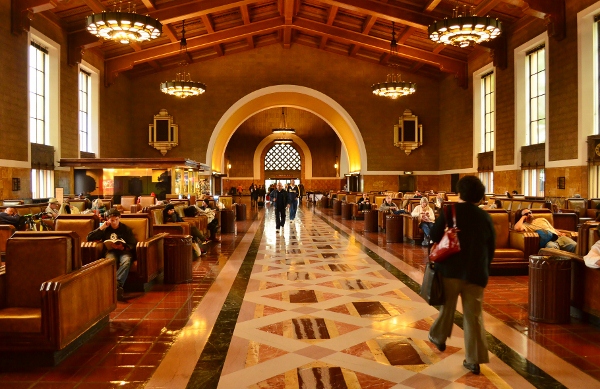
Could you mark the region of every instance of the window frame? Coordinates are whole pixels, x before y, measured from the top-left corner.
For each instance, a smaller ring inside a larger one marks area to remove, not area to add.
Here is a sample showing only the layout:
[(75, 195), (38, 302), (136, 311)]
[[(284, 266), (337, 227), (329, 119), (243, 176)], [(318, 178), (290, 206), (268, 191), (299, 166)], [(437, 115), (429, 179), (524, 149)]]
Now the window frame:
[[(548, 95), (547, 91), (548, 83), (548, 58), (546, 54), (546, 47), (544, 43), (543, 45), (531, 49), (526, 52), (525, 71), (527, 80), (526, 87), (526, 102), (527, 100), (526, 113), (527, 123), (525, 141), (527, 145), (541, 144), (546, 142), (548, 129), (547, 123), (548, 111)], [(543, 101), (543, 117), (540, 109), (540, 101)], [(539, 70), (540, 63), (543, 58), (543, 70)], [(543, 131), (539, 130), (542, 123), (544, 127)], [(534, 65), (537, 69), (531, 69)], [(541, 86), (543, 80), (543, 92)]]
[[(265, 172), (268, 171), (298, 171), (302, 169), (302, 159), (300, 154), (296, 148), (290, 144), (278, 144), (276, 143), (269, 148), (266, 153), (264, 159), (264, 168)], [(297, 157), (298, 169), (293, 168), (275, 169), (269, 169), (267, 162), (267, 158), (269, 158), (271, 153), (276, 151), (273, 150), (280, 148), (282, 153), (287, 152), (288, 156), (292, 156), (289, 153), (291, 152), (295, 153), (294, 157), (298, 156)]]
[[(88, 151), (86, 152), (95, 153), (95, 157), (100, 157), (99, 148), (99, 126), (100, 108), (99, 104), (100, 78), (100, 71), (96, 68), (85, 61), (82, 61), (79, 66), (79, 72), (84, 71), (90, 75), (90, 79), (88, 97), (88, 105), (89, 109), (88, 118), (89, 129), (88, 136)], [(81, 132), (78, 132), (78, 152), (81, 153), (81, 141), (79, 138)]]
[(31, 168), (31, 186), (32, 198), (45, 198), (54, 197), (54, 170), (39, 169), (35, 169)]

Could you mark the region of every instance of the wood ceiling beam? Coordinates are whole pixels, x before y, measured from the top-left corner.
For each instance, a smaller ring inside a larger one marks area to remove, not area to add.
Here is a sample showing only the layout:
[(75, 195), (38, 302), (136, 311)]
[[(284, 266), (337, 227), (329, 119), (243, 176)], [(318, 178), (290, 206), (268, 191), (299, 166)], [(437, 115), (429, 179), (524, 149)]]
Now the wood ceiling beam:
[(488, 13), (495, 7), (499, 4), (503, 2), (505, 0), (483, 0), (474, 10), (474, 14), (480, 16), (487, 16)]
[(206, 0), (198, 2), (181, 4), (175, 6), (166, 8), (166, 7), (149, 13), (150, 17), (157, 19), (164, 24), (168, 24), (209, 14), (247, 5), (256, 2), (253, 0)]
[(218, 44), (214, 46), (216, 52), (219, 57), (224, 56), (224, 52), (222, 46), (219, 44)]
[(85, 50), (100, 46), (102, 45), (102, 41), (97, 38), (86, 31), (81, 31), (77, 33), (69, 34), (67, 38), (67, 58), (69, 66), (74, 66), (81, 62)]
[(282, 5), (283, 9), (282, 10), (282, 15), (284, 18), (284, 24), (286, 25), (283, 30), (283, 47), (287, 49), (291, 48), (292, 30), (291, 24), (292, 25), (295, 8), (294, 7), (294, 0), (283, 0)]
[(505, 3), (516, 6), (522, 10), (522, 12), (528, 15), (533, 16), (540, 19), (544, 19), (546, 14), (545, 13), (538, 10), (536, 10), (532, 9), (528, 3), (522, 0), (504, 0), (504, 4)]
[(334, 5), (343, 8), (348, 9), (391, 21), (412, 26), (419, 29), (427, 30), (428, 26), (434, 22), (434, 18), (424, 14), (407, 9), (378, 2), (369, 0), (347, 0), (343, 1), (331, 0), (321, 0), (322, 3)]
[(363, 24), (362, 30), (362, 34), (364, 34), (368, 35), (370, 31), (375, 23), (377, 19), (377, 17), (370, 15), (368, 15), (367, 18)]
[[(325, 25), (311, 20), (298, 18), (294, 22), (295, 28), (326, 36), (352, 44), (356, 44), (380, 51), (385, 51), (389, 50), (389, 41), (332, 26)], [(435, 54), (429, 51), (403, 45), (398, 45), (398, 56), (436, 66), (442, 71), (455, 74), (459, 80), (460, 87), (466, 87), (467, 69), (467, 62)]]
[(322, 36), (321, 39), (319, 46), (319, 50), (320, 48), (321, 50), (325, 48), (327, 43), (328, 39), (326, 36)]
[(147, 9), (148, 11), (152, 11), (156, 10), (156, 8), (154, 0), (142, 0), (142, 2)]
[(434, 10), (441, 1), (442, 0), (429, 0), (427, 4), (424, 9), (424, 12), (430, 12)]
[[(217, 44), (244, 39), (250, 36), (266, 33), (281, 29), (283, 25), (283, 18), (278, 17), (237, 27), (191, 38), (187, 38), (187, 43), (188, 49), (199, 49), (213, 46)], [(136, 64), (142, 63), (157, 59), (168, 57), (179, 52), (179, 43), (174, 42), (146, 49), (139, 52), (130, 53), (105, 60), (105, 83), (107, 86), (113, 83), (118, 73), (130, 69)]]
[(526, 2), (531, 9), (545, 13), (546, 15), (545, 19), (549, 21), (547, 29), (548, 31), (548, 35), (559, 41), (563, 40), (566, 36), (566, 7), (565, 0), (554, 0), (550, 1), (544, 0), (527, 0)]
[(251, 22), (248, 8), (249, 7), (245, 4), (240, 7), (240, 9), (241, 13), (244, 24), (250, 24)]
[(407, 26), (399, 35), (397, 41), (398, 44), (405, 44), (405, 43), (411, 35), (414, 30), (414, 28), (410, 26)]
[(249, 48), (251, 49), (255, 48), (254, 40), (252, 36), (250, 36), (246, 38)]
[(209, 16), (210, 15), (203, 15), (202, 14), (201, 19), (203, 22), (204, 26), (209, 34), (211, 34), (215, 32), (213, 22)]
[(106, 9), (102, 3), (100, 1), (96, 0), (84, 0), (84, 3), (95, 13), (101, 13), (101, 12), (106, 10)]
[(340, 8), (336, 6), (332, 6), (329, 11), (328, 19), (327, 21), (327, 25), (332, 25), (335, 18), (339, 9)]
[(175, 30), (172, 25), (163, 25), (163, 33), (169, 38), (171, 42), (177, 42), (180, 40), (177, 38), (177, 34)]
[(30, 31), (30, 23), (33, 18), (35, 13), (39, 13), (53, 9), (63, 0), (11, 0), (11, 32), (15, 35), (19, 35), (24, 31)]
[(349, 56), (351, 57), (355, 57), (358, 52), (360, 48), (360, 45), (355, 44), (353, 45), (352, 45), (350, 50), (349, 52)]

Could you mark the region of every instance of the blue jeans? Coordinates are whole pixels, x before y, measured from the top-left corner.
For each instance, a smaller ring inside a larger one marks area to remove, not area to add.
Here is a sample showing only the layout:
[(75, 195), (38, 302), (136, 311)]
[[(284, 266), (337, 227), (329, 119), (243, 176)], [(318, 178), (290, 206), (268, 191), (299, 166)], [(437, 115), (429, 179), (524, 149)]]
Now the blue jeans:
[(292, 200), (291, 200), (289, 204), (290, 204), (290, 209), (289, 207), (290, 215), (290, 220), (294, 220), (296, 215), (298, 203), (298, 200), (296, 199)]
[(130, 269), (131, 261), (131, 256), (129, 252), (124, 250), (112, 250), (107, 252), (106, 257), (118, 261), (118, 266), (116, 276), (118, 286), (122, 287), (126, 280)]
[(559, 249), (560, 250), (574, 253), (576, 250), (577, 243), (573, 240), (570, 238), (566, 236), (559, 236), (557, 240), (548, 242), (546, 245), (547, 248)]
[(421, 222), (419, 225), (419, 226), (423, 231), (426, 238), (428, 238), (430, 235), (430, 231), (434, 223), (430, 222)]

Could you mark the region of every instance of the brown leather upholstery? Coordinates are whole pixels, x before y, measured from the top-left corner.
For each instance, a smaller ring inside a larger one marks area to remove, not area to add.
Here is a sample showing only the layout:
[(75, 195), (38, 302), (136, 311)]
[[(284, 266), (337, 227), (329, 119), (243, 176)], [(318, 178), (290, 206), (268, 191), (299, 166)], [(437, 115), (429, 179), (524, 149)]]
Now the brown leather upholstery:
[(587, 210), (588, 212), (588, 200), (583, 198), (566, 198), (564, 204), (564, 208), (574, 211), (578, 216), (578, 222), (583, 223), (594, 220), (596, 217), (589, 216)]
[(82, 265), (82, 261), (80, 247), (81, 241), (79, 237), (75, 232), (69, 231), (16, 231), (12, 238), (36, 238), (59, 237), (69, 237), (76, 243), (71, 247), (72, 251), (71, 256), (73, 265), (73, 269), (79, 269)]
[(593, 198), (588, 200), (588, 208), (586, 211), (586, 217), (591, 218), (591, 220), (595, 220), (600, 212), (600, 198)]
[(6, 273), (2, 275), (3, 279), (1, 294), (4, 298), (0, 307), (0, 351), (5, 352), (53, 352), (63, 349), (98, 323), (107, 322), (109, 313), (116, 308), (116, 265), (114, 260), (104, 259), (80, 268), (73, 257), (73, 247), (78, 247), (79, 241), (70, 235), (37, 237), (14, 235), (7, 243)]
[[(530, 209), (533, 214), (535, 218), (542, 217), (549, 221), (550, 224), (556, 229), (565, 234), (577, 242), (578, 234), (576, 230), (567, 230), (559, 228), (555, 223), (555, 219), (561, 219), (561, 223), (566, 224), (572, 224), (576, 217), (576, 215), (567, 213), (552, 213), (550, 209), (543, 208), (545, 209)], [(565, 221), (565, 219), (568, 219), (571, 218), (571, 222)], [(514, 223), (518, 222), (515, 218)]]
[(536, 233), (528, 232), (518, 232), (510, 229), (509, 224), (509, 213), (505, 210), (485, 210), (490, 214), (496, 233), (496, 244), (494, 256), (492, 263), (492, 269), (521, 268), (528, 268), (529, 255), (535, 255), (539, 249), (539, 237)]
[(141, 210), (141, 206), (137, 203), (137, 196), (121, 196), (121, 203), (117, 205), (115, 204), (114, 206), (126, 212), (128, 212), (135, 213), (140, 211)]
[(139, 197), (139, 203), (142, 207), (146, 207), (153, 206), (156, 204), (156, 197), (154, 196), (147, 195), (143, 195)]
[(55, 221), (55, 231), (73, 231), (79, 236), (81, 243), (81, 259), (83, 265), (90, 263), (101, 258), (103, 253), (104, 245), (100, 242), (88, 242), (87, 237), (89, 233), (99, 227), (99, 216), (92, 214), (82, 214), (78, 215), (59, 215)]
[(136, 248), (135, 257), (130, 269), (129, 275), (126, 284), (126, 288), (141, 289), (146, 289), (147, 284), (154, 280), (164, 270), (163, 238), (169, 234), (163, 233), (159, 233), (154, 235), (152, 222), (149, 213), (131, 213), (121, 215), (121, 222), (131, 228), (138, 242)]
[(70, 207), (74, 207), (78, 208), (80, 212), (84, 211), (89, 208), (88, 206), (89, 200), (82, 200), (76, 199), (72, 199), (68, 202), (70, 206)]
[(11, 225), (0, 225), (0, 262), (4, 262), (4, 259), (6, 251), (6, 244), (8, 239), (13, 235), (15, 231), (15, 227)]

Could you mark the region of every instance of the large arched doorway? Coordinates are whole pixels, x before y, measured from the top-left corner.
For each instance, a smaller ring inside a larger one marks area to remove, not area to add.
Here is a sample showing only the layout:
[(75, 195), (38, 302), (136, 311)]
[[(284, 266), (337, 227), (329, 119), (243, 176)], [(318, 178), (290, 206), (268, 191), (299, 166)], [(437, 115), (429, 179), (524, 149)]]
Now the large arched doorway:
[(357, 172), (366, 170), (366, 150), (359, 130), (356, 124), (344, 108), (332, 99), (320, 92), (309, 88), (293, 85), (280, 85), (261, 89), (246, 96), (234, 104), (220, 119), (211, 136), (207, 150), (207, 162), (215, 172), (225, 172), (225, 165), (224, 156), (228, 141), (241, 123), (257, 112), (270, 108), (285, 106), (303, 109), (313, 113), (326, 121), (338, 135), (347, 153), (349, 171)]

